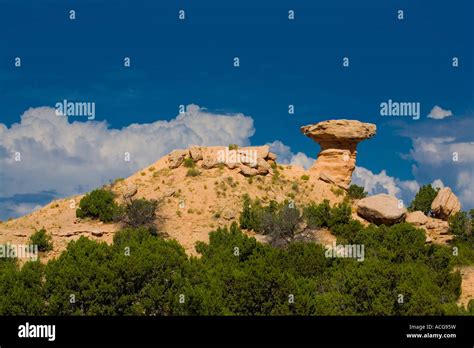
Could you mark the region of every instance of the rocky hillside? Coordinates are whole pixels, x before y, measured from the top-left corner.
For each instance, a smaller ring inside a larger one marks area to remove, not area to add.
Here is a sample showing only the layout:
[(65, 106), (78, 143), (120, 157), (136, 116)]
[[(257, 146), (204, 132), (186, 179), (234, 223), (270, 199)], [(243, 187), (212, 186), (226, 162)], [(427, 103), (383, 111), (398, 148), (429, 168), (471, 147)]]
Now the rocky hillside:
[[(185, 247), (188, 252), (193, 253), (195, 241), (206, 241), (211, 230), (238, 220), (244, 194), (260, 198), (265, 202), (272, 200), (281, 201), (288, 199), (299, 205), (314, 201), (319, 202), (326, 198), (334, 203), (342, 201), (342, 197), (335, 196), (334, 185), (319, 180), (300, 167), (277, 164), (275, 155), (270, 152), (268, 146), (240, 148), (232, 151), (227, 147), (196, 147), (184, 150), (176, 150), (146, 168), (125, 179), (118, 179), (108, 187), (116, 194), (118, 202), (131, 197), (136, 198), (156, 199), (161, 201), (159, 214), (163, 219), (161, 229)], [(82, 235), (95, 239), (111, 242), (114, 232), (120, 227), (115, 224), (107, 224), (94, 220), (76, 218), (76, 209), (83, 195), (79, 195), (55, 201), (28, 215), (0, 224), (0, 243), (26, 243), (29, 237), (35, 230), (43, 227), (53, 235), (54, 250), (49, 254), (48, 259), (63, 251), (70, 240), (78, 239)], [(230, 160), (219, 163), (219, 156), (226, 153)], [(239, 164), (230, 157), (242, 153)], [(246, 158), (245, 154), (256, 154), (256, 158)]]
[[(333, 204), (341, 202), (350, 183), (350, 179), (355, 167), (357, 143), (376, 135), (375, 125), (349, 120), (332, 120), (302, 127), (302, 132), (320, 144), (321, 150), (314, 165), (306, 172), (302, 167), (278, 164), (277, 156), (269, 151), (269, 146), (249, 147), (226, 146), (206, 147), (192, 147), (188, 149), (176, 150), (147, 167), (127, 178), (119, 179), (107, 186), (115, 193), (118, 201), (133, 198), (157, 199), (161, 202), (159, 213), (163, 220), (160, 230), (183, 245), (188, 252), (193, 254), (195, 241), (207, 241), (209, 232), (218, 227), (238, 220), (244, 195), (261, 198), (262, 202), (291, 200), (298, 206), (327, 199)], [(53, 236), (54, 249), (46, 255), (45, 260), (55, 256), (63, 250), (69, 242), (83, 235), (93, 239), (111, 242), (114, 233), (121, 227), (113, 223), (107, 224), (94, 220), (76, 218), (76, 209), (83, 195), (79, 195), (54, 201), (31, 214), (0, 224), (0, 243), (26, 244), (31, 234), (43, 227)], [(358, 202), (353, 202), (353, 217), (364, 223), (391, 224), (406, 220), (427, 231), (427, 242), (445, 243), (450, 241), (446, 219), (460, 209), (459, 200), (448, 190), (442, 190), (433, 204), (441, 219), (429, 218), (418, 212), (407, 214), (406, 209), (400, 206), (395, 198), (384, 195), (368, 197)], [(335, 240), (326, 230), (315, 237), (322, 242)]]

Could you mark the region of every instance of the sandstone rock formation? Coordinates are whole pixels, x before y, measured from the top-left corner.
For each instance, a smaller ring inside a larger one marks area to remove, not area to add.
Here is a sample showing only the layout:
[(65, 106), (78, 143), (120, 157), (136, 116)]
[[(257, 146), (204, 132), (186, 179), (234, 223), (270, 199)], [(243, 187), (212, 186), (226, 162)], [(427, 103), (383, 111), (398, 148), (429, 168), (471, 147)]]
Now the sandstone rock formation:
[(196, 162), (203, 159), (202, 149), (199, 147), (191, 147), (189, 150), (190, 157)]
[(219, 162), (218, 162), (216, 158), (209, 156), (210, 157), (205, 157), (201, 165), (202, 168), (205, 169), (211, 169), (217, 167)]
[(203, 147), (193, 146), (187, 150), (176, 150), (168, 155), (168, 168), (173, 169), (179, 168), (183, 163), (186, 158), (192, 158), (194, 162), (198, 163), (202, 169), (212, 169), (218, 167), (224, 166), (232, 170), (238, 168), (240, 173), (245, 176), (265, 175), (272, 174), (272, 164), (275, 163), (277, 156), (269, 151), (269, 145), (257, 146), (243, 147), (235, 149), (230, 149), (227, 147)]
[(136, 185), (129, 185), (124, 188), (122, 196), (125, 199), (130, 199), (137, 194), (138, 189)]
[(453, 240), (453, 236), (449, 232), (449, 226), (448, 222), (438, 219), (425, 216), (423, 212), (419, 211), (411, 212), (406, 214), (405, 222), (413, 224), (416, 227), (420, 228), (424, 230), (426, 234), (426, 242), (429, 243), (444, 244), (448, 243)]
[(329, 120), (318, 123), (301, 127), (301, 131), (307, 136), (320, 144), (321, 150), (315, 163), (311, 169), (314, 175), (317, 175), (324, 181), (332, 183), (347, 189), (350, 183), (352, 174), (355, 168), (356, 156), (356, 146), (361, 141), (373, 137), (376, 133), (376, 126), (373, 124), (360, 122), (353, 120)]
[(254, 176), (258, 174), (258, 170), (254, 168), (252, 168), (244, 164), (241, 164), (239, 168), (240, 168), (241, 173), (245, 176)]
[(421, 211), (413, 211), (415, 212), (410, 212), (406, 214), (405, 222), (410, 223), (417, 227), (424, 225), (428, 222), (428, 217)]
[(361, 199), (357, 204), (357, 211), (358, 215), (365, 219), (378, 225), (380, 224), (391, 225), (403, 221), (406, 213), (406, 208), (400, 207), (398, 199), (392, 196), (385, 194), (379, 194), (377, 195), (371, 196)]
[(433, 201), (431, 206), (431, 210), (434, 216), (444, 220), (446, 220), (451, 216), (455, 214), (460, 211), (461, 205), (458, 199), (454, 193), (453, 193), (449, 187), (445, 187), (440, 190), (437, 195)]
[(170, 169), (174, 169), (180, 166), (181, 165), (188, 154), (188, 150), (175, 150), (169, 154), (168, 159), (169, 167)]

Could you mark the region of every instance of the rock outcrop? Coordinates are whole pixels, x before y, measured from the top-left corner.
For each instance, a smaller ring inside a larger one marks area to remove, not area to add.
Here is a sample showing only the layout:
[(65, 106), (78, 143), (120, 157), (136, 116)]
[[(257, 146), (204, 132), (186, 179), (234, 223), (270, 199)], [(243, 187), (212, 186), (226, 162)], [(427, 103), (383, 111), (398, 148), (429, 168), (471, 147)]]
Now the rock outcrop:
[(168, 165), (170, 169), (174, 169), (180, 166), (183, 162), (186, 157), (189, 153), (187, 150), (173, 150), (168, 156)]
[(380, 224), (391, 225), (403, 221), (406, 214), (406, 209), (399, 205), (399, 200), (392, 196), (385, 194), (379, 194), (377, 195), (371, 196), (361, 199), (357, 204), (357, 214), (361, 217), (370, 222), (380, 225)]
[(226, 147), (203, 147), (193, 146), (187, 150), (176, 150), (168, 155), (168, 168), (173, 169), (179, 168), (184, 162), (185, 158), (190, 158), (203, 169), (207, 170), (224, 166), (231, 170), (238, 169), (241, 174), (245, 176), (251, 176), (260, 175), (264, 176), (273, 173), (271, 165), (275, 163), (277, 156), (269, 151), (269, 145), (259, 146), (241, 147), (233, 149)]
[(324, 181), (332, 183), (347, 189), (350, 183), (352, 174), (355, 168), (356, 158), (356, 147), (359, 142), (372, 137), (376, 134), (376, 126), (373, 124), (360, 122), (353, 120), (329, 120), (314, 124), (301, 127), (301, 131), (307, 136), (320, 144), (321, 150), (318, 155), (316, 162), (310, 170)]
[(136, 185), (129, 185), (124, 188), (122, 195), (123, 199), (130, 199), (137, 194), (138, 189)]
[(438, 219), (425, 216), (423, 212), (419, 211), (411, 212), (406, 214), (405, 222), (413, 224), (416, 227), (420, 228), (424, 230), (426, 234), (426, 242), (428, 243), (445, 244), (450, 242), (453, 240), (453, 236), (449, 232), (449, 226), (448, 222)]
[(417, 227), (424, 225), (428, 222), (428, 217), (421, 211), (413, 211), (415, 212), (410, 212), (406, 214), (405, 222), (410, 223)]
[(460, 211), (461, 205), (458, 199), (454, 193), (453, 193), (449, 187), (445, 187), (440, 190), (437, 195), (433, 201), (431, 206), (431, 210), (434, 216), (444, 220), (447, 220), (451, 216), (455, 214)]
[(199, 147), (191, 147), (189, 150), (190, 157), (192, 158), (194, 162), (195, 162), (199, 161), (203, 159), (202, 149)]

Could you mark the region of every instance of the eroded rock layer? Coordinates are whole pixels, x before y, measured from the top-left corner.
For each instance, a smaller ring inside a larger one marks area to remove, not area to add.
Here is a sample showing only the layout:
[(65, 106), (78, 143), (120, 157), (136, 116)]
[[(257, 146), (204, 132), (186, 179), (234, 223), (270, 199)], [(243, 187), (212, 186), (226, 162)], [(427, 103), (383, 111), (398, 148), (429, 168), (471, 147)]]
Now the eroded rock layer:
[(318, 155), (316, 162), (310, 170), (322, 180), (346, 188), (349, 186), (355, 166), (357, 153), (356, 148), (358, 143), (363, 140), (373, 137), (376, 133), (376, 126), (373, 124), (360, 122), (353, 120), (329, 120), (301, 127), (301, 131), (307, 136), (320, 144), (321, 150)]

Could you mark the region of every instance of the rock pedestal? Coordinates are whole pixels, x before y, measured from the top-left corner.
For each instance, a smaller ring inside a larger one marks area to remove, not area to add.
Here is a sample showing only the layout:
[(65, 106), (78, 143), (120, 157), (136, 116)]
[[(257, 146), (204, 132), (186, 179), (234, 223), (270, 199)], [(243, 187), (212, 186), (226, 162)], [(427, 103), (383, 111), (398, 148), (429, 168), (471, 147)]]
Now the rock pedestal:
[(314, 175), (318, 175), (321, 180), (335, 184), (342, 187), (347, 188), (351, 181), (352, 174), (355, 168), (356, 158), (356, 147), (359, 142), (372, 137), (376, 134), (376, 127), (374, 124), (364, 123), (354, 120), (329, 120), (318, 123), (301, 127), (301, 131), (307, 136), (320, 144), (321, 150), (314, 165), (310, 169)]

